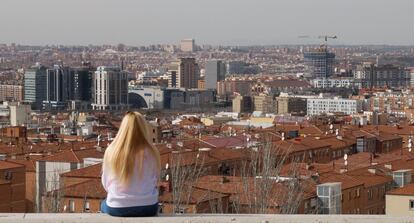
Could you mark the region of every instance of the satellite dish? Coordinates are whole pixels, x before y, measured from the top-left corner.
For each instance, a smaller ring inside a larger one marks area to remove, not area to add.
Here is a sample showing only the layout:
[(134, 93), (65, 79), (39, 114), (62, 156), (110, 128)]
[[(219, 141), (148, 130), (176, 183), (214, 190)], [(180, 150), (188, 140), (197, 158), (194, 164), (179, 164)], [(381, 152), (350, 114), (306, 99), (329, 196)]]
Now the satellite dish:
[(168, 169), (169, 165), (170, 164), (166, 163), (165, 168), (166, 169)]
[(333, 124), (329, 124), (331, 125), (329, 127), (331, 131), (333, 128)]
[(345, 160), (344, 165), (347, 166), (348, 166), (348, 162), (349, 161)]
[(169, 181), (169, 175), (167, 173), (165, 180), (166, 178), (166, 181)]
[(348, 155), (346, 153), (344, 156), (344, 157), (345, 162), (348, 158)]

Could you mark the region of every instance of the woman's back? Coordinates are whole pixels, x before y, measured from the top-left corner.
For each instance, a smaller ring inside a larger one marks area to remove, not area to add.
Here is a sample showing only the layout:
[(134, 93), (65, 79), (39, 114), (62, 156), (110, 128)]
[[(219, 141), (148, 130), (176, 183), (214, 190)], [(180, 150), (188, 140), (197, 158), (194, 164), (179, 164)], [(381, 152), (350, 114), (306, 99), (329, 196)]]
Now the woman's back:
[(158, 191), (157, 187), (158, 177), (157, 161), (148, 149), (145, 149), (141, 175), (138, 174), (139, 166), (138, 159), (136, 159), (134, 170), (128, 185), (124, 185), (118, 180), (109, 167), (103, 167), (102, 182), (105, 189), (108, 193), (106, 201), (107, 205), (114, 208), (140, 206), (152, 205), (158, 201)]

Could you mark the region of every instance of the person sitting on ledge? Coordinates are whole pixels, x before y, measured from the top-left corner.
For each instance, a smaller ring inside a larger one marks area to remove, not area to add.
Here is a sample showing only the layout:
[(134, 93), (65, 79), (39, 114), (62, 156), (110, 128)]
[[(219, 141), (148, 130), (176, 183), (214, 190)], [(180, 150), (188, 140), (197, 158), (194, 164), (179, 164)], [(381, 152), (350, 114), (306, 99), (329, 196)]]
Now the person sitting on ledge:
[(140, 217), (153, 216), (157, 215), (158, 209), (158, 183), (160, 171), (160, 155), (158, 149), (154, 146), (149, 138), (149, 132), (145, 118), (139, 112), (127, 112), (122, 121), (118, 132), (116, 136), (105, 152), (102, 167), (102, 184), (107, 193), (107, 197), (101, 204), (101, 212), (106, 213), (112, 216), (125, 217)]

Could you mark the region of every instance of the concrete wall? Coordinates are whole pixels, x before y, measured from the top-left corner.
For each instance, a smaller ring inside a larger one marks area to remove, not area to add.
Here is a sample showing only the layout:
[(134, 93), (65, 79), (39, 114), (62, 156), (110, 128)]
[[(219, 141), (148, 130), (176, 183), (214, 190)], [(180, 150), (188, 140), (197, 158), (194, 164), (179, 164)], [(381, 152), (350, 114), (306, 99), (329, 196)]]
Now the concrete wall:
[(213, 222), (222, 223), (227, 222), (248, 223), (252, 222), (275, 223), (317, 222), (330, 223), (356, 223), (360, 222), (369, 223), (408, 222), (412, 222), (414, 217), (404, 216), (393, 216), (357, 215), (250, 215), (237, 215), (217, 214), (195, 215), (187, 215), (167, 216), (139, 218), (116, 218), (101, 214), (0, 214), (0, 223), (20, 223), (24, 222), (37, 223), (53, 223), (57, 222), (64, 223), (88, 222), (95, 223), (136, 223), (134, 222), (147, 223), (151, 222), (158, 223), (168, 223), (172, 222), (189, 223), (206, 223)]
[(414, 216), (414, 210), (410, 210), (410, 200), (414, 200), (414, 196), (410, 196), (392, 195), (386, 195), (386, 214), (389, 215), (399, 215)]

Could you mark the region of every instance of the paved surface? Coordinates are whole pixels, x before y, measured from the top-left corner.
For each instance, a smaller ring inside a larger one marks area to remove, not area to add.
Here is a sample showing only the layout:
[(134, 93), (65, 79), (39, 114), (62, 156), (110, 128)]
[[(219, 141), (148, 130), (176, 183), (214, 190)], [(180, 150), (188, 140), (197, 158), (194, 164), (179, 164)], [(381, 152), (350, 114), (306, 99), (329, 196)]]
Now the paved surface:
[(348, 223), (360, 222), (369, 223), (373, 222), (386, 223), (391, 222), (414, 223), (414, 216), (398, 216), (376, 215), (242, 215), (234, 215), (226, 214), (220, 215), (214, 214), (194, 215), (163, 216), (147, 218), (120, 218), (112, 217), (102, 214), (19, 214), (10, 214), (4, 213), (0, 215), (0, 223), (18, 223), (22, 222), (39, 223), (84, 223), (88, 222), (97, 223), (138, 223), (147, 223), (151, 222), (160, 223), (170, 223), (174, 222), (181, 223), (246, 223), (254, 222), (261, 223), (294, 223), (298, 222), (315, 223), (335, 223), (339, 222)]

